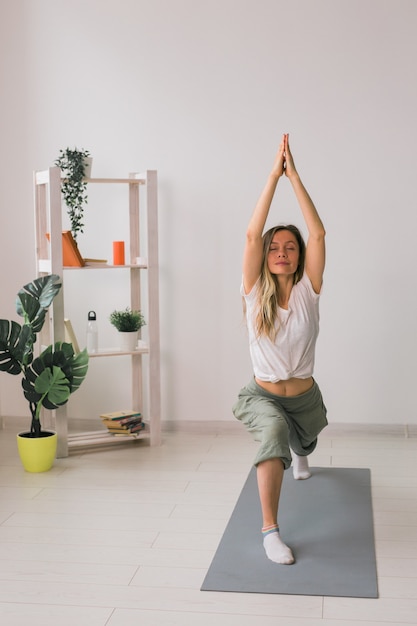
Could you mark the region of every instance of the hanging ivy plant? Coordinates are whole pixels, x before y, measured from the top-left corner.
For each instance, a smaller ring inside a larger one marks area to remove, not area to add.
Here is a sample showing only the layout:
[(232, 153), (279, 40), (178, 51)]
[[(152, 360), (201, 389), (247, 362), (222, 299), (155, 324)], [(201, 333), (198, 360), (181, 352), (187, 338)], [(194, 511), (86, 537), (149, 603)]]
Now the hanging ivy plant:
[(60, 150), (60, 156), (55, 162), (55, 166), (59, 166), (64, 176), (61, 185), (61, 190), (70, 220), (71, 224), (71, 231), (75, 242), (79, 233), (83, 233), (84, 223), (84, 208), (88, 201), (87, 190), (87, 183), (85, 179), (86, 158), (90, 156), (89, 151), (66, 148), (65, 150)]

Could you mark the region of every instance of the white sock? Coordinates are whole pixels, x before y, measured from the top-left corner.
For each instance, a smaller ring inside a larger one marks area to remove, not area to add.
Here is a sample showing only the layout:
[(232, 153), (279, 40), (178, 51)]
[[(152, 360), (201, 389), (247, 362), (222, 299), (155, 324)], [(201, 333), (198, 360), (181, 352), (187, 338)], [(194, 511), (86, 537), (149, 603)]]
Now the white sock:
[(311, 477), (311, 473), (309, 469), (308, 459), (307, 456), (299, 456), (292, 452), (293, 460), (293, 473), (294, 479), (299, 480), (303, 480), (307, 479)]
[(288, 565), (294, 563), (294, 557), (291, 550), (281, 539), (279, 533), (279, 529), (276, 525), (272, 527), (262, 529), (263, 537), (263, 544), (267, 557), (272, 561), (279, 564), (286, 564)]

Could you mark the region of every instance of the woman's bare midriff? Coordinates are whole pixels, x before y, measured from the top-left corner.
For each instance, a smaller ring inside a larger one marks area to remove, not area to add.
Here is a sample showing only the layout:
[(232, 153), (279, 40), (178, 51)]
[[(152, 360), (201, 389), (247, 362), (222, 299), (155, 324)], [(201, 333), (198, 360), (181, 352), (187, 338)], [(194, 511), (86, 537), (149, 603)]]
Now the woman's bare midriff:
[(270, 382), (262, 381), (255, 377), (255, 380), (257, 384), (270, 393), (281, 396), (298, 396), (308, 391), (313, 386), (314, 382), (312, 377), (305, 379), (293, 378), (276, 382)]

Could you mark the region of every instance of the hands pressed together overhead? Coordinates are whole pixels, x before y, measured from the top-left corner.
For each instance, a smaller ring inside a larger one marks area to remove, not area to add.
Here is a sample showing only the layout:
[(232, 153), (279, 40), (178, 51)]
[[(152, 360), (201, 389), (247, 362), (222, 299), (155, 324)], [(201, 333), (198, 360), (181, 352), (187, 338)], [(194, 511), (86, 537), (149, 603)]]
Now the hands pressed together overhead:
[(284, 174), (289, 178), (297, 174), (289, 144), (289, 134), (284, 134), (277, 153), (273, 167), (272, 173), (279, 177), (280, 177)]

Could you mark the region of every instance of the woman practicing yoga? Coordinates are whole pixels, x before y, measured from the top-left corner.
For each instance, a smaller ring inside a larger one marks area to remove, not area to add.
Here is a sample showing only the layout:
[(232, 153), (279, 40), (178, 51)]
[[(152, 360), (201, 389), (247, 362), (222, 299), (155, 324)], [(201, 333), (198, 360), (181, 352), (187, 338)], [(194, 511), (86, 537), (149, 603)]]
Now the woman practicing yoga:
[[(307, 456), (315, 449), (319, 432), (327, 425), (326, 410), (319, 388), (313, 377), (315, 345), (319, 330), (319, 313), (318, 306), (325, 263), (325, 231), (319, 215), (296, 170), (286, 134), (282, 139), (273, 167), (248, 225), (243, 261), (243, 280), (241, 290), (244, 301), (254, 378), (241, 391), (233, 409), (235, 417), (243, 423), (260, 444), (254, 463), (257, 469), (257, 480), (263, 519), (263, 544), (268, 558), (276, 563), (289, 564), (294, 562), (293, 552), (280, 538), (278, 522), (278, 507), (284, 471), (293, 463), (293, 475), (297, 480), (310, 478)], [(277, 226), (262, 234), (278, 182), (283, 175), (289, 178), (309, 232), (306, 246), (298, 229), (294, 225)]]

